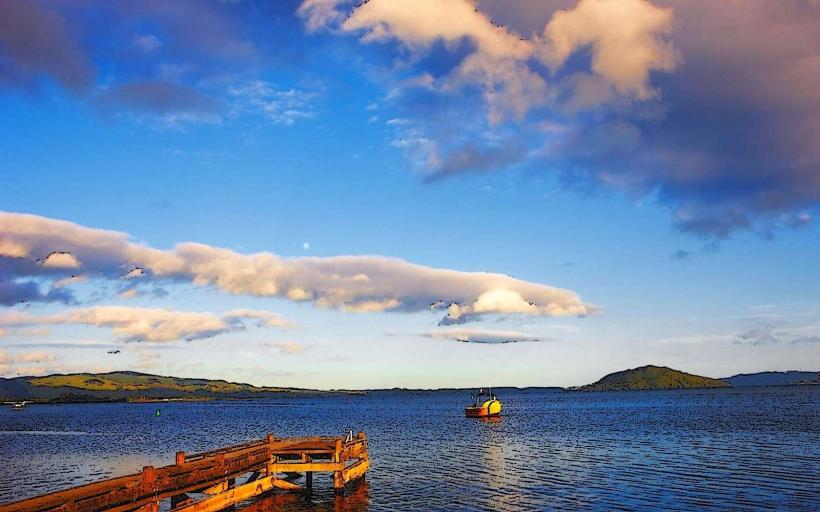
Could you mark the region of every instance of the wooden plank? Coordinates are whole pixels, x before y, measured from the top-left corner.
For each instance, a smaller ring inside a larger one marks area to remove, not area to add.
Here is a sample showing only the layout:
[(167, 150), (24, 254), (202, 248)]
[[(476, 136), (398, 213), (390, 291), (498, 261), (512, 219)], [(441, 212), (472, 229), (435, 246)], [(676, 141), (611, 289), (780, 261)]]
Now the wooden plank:
[(250, 499), (277, 488), (291, 490), (301, 490), (300, 486), (272, 477), (265, 477), (250, 483), (244, 484), (207, 498), (181, 507), (175, 510), (175, 512), (216, 512), (236, 504), (236, 503)]
[(215, 480), (225, 478), (226, 474), (233, 477), (264, 467), (268, 459), (268, 454), (265, 448), (254, 447), (250, 449), (242, 448), (232, 453), (217, 454), (211, 458), (151, 470), (150, 476), (144, 473), (140, 473), (94, 483), (17, 502), (0, 506), (0, 512), (39, 512), (58, 509), (66, 503), (74, 503), (73, 512), (82, 512), (108, 509), (120, 505), (142, 503), (156, 496), (168, 497), (182, 489), (192, 489), (205, 486)]
[(309, 463), (295, 462), (278, 462), (271, 465), (272, 471), (276, 473), (303, 472), (330, 472), (342, 470), (344, 466), (340, 463), (330, 462), (313, 462)]
[(356, 480), (362, 477), (366, 472), (369, 468), (369, 461), (366, 457), (353, 464), (349, 466), (342, 471), (342, 479), (345, 484), (351, 481)]
[[(303, 489), (298, 485), (276, 478), (276, 473), (295, 472), (303, 473), (334, 472), (334, 487), (338, 488), (346, 482), (360, 477), (368, 469), (366, 436), (360, 432), (358, 438), (346, 443), (340, 438), (326, 437), (275, 439), (269, 434), (267, 439), (191, 455), (177, 451), (174, 465), (158, 468), (148, 466), (140, 473), (93, 483), (13, 503), (0, 505), (0, 512), (130, 512), (138, 510), (155, 511), (159, 499), (174, 498), (182, 509), (198, 504), (187, 505), (183, 503), (184, 493), (206, 491), (214, 494), (212, 503), (201, 507), (215, 507), (230, 493), (238, 497), (249, 489), (256, 490), (261, 481), (263, 490), (268, 487), (290, 490)], [(237, 494), (235, 489), (226, 489), (226, 483), (249, 472), (266, 472), (264, 477), (250, 480), (241, 486), (246, 489)], [(356, 463), (345, 469), (345, 459), (359, 459)], [(277, 461), (275, 457), (284, 457), (285, 461)], [(206, 508), (202, 510), (220, 510), (217, 508)]]

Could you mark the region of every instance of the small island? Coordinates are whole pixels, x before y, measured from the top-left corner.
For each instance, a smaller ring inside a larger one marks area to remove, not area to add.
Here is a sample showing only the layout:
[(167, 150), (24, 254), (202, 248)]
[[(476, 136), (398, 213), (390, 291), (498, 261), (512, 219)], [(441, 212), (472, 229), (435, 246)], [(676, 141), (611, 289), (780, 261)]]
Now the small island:
[(607, 375), (595, 383), (582, 386), (578, 389), (582, 391), (621, 391), (644, 390), (686, 389), (701, 388), (720, 388), (731, 387), (726, 381), (686, 373), (666, 367), (649, 365), (641, 367), (613, 373)]

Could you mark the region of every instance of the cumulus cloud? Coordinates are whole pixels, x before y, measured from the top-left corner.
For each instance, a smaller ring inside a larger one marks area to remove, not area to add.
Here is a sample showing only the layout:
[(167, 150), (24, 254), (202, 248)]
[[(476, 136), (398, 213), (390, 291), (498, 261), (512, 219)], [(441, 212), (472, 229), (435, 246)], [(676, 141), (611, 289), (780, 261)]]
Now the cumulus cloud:
[(297, 11), (305, 20), (309, 30), (331, 27), (341, 32), (359, 34), (362, 43), (385, 43), (394, 41), (416, 53), (427, 52), (438, 42), (454, 52), (466, 41), (473, 47), (448, 73), (438, 77), (423, 73), (428, 79), (424, 87), (445, 92), (457, 92), (466, 88), (480, 88), (487, 110), (487, 119), (492, 126), (510, 118), (521, 120), (531, 109), (547, 105), (549, 98), (548, 77), (538, 69), (538, 65), (548, 65), (555, 75), (573, 53), (588, 47), (593, 52), (592, 71), (613, 87), (615, 92), (645, 100), (655, 94), (649, 83), (649, 73), (654, 70), (672, 70), (677, 62), (674, 50), (662, 36), (669, 30), (672, 16), (670, 10), (658, 8), (645, 0), (581, 0), (573, 10), (556, 12), (544, 27), (543, 34), (536, 33), (527, 38), (510, 28), (497, 25), (470, 0), (429, 0), (421, 10), (414, 2), (371, 0), (351, 9), (344, 18), (344, 3), (307, 1)]
[(435, 339), (445, 339), (471, 343), (496, 344), (530, 341), (544, 341), (542, 337), (520, 332), (510, 331), (485, 330), (477, 329), (462, 329), (450, 328), (434, 330), (424, 333), (423, 336)]
[(211, 337), (245, 328), (244, 320), (258, 320), (260, 326), (285, 327), (289, 325), (277, 315), (266, 311), (248, 310), (232, 310), (220, 316), (207, 312), (194, 312), (163, 309), (116, 306), (94, 306), (96, 307), (74, 309), (52, 315), (38, 316), (19, 313), (0, 315), (0, 325), (14, 326), (72, 324), (111, 328), (112, 332), (124, 341), (169, 342), (182, 339), (189, 340)]
[(78, 260), (71, 254), (66, 252), (54, 252), (46, 257), (41, 263), (45, 267), (67, 269), (74, 269), (79, 268), (80, 264)]
[(428, 51), (437, 42), (454, 49), (465, 40), (474, 46), (474, 50), (446, 75), (428, 82), (425, 86), (445, 92), (457, 92), (465, 88), (476, 87), (480, 89), (486, 105), (488, 122), (496, 125), (508, 117), (521, 119), (530, 108), (545, 103), (547, 91), (546, 83), (542, 76), (530, 69), (526, 62), (533, 54), (533, 44), (516, 33), (496, 25), (470, 2), (465, 0), (431, 0), (421, 10), (413, 2), (394, 2), (379, 0), (371, 0), (354, 9), (341, 25), (342, 31), (362, 34), (360, 40), (365, 43), (395, 41), (416, 52)]
[(363, 31), (362, 40), (366, 42), (383, 41), (395, 39), (407, 45), (426, 48), (439, 39), (452, 44), (463, 38), (469, 38), (474, 42), (479, 51), (493, 57), (523, 59), (531, 54), (531, 46), (517, 35), (501, 27), (496, 27), (485, 14), (477, 10), (471, 2), (463, 0), (432, 0), (426, 3), (423, 9), (413, 2), (370, 0), (359, 5), (343, 23), (342, 28), (347, 31)]
[(575, 8), (565, 11), (556, 11), (545, 28), (545, 38), (550, 44), (544, 46), (544, 58), (554, 70), (559, 67), (579, 48), (590, 47), (592, 55), (592, 71), (605, 79), (619, 92), (646, 99), (656, 94), (649, 84), (649, 73), (654, 70), (670, 71), (676, 67), (678, 57), (671, 44), (660, 36), (669, 32), (672, 24), (672, 9), (656, 7), (647, 0), (580, 0)]
[[(381, 70), (386, 93), (383, 109), (404, 119), (392, 143), (406, 151), (413, 166), (434, 177), (506, 170), (522, 164), (559, 173), (560, 182), (574, 189), (610, 188), (636, 199), (651, 197), (673, 210), (673, 223), (678, 230), (711, 241), (728, 238), (737, 232), (754, 229), (768, 236), (773, 230), (803, 227), (815, 215), (820, 199), (820, 145), (815, 134), (820, 133), (820, 34), (816, 29), (820, 13), (820, 4), (801, 0), (730, 2), (699, 0), (555, 0), (535, 2), (444, 0), (427, 2), (424, 9), (413, 9), (413, 3), (372, 0), (361, 5), (333, 4), (339, 15), (325, 18), (335, 35), (356, 34), (364, 44), (382, 44), (401, 64)], [(498, 141), (504, 138), (521, 142), (516, 152)], [(484, 120), (476, 118), (477, 101), (484, 105)]]
[(124, 233), (89, 228), (68, 222), (28, 214), (0, 213), (0, 244), (13, 244), (25, 250), (26, 257), (2, 258), (1, 270), (11, 278), (40, 277), (61, 277), (58, 269), (45, 269), (31, 260), (59, 250), (70, 252), (81, 260), (86, 271), (100, 277), (118, 279), (139, 267), (144, 275), (138, 279), (184, 281), (200, 286), (213, 286), (231, 294), (283, 298), (299, 301), (309, 301), (320, 307), (357, 312), (447, 310), (447, 316), (453, 319), (473, 319), (488, 314), (517, 313), (541, 316), (585, 316), (594, 310), (572, 291), (517, 279), (506, 275), (433, 268), (381, 256), (353, 256), (284, 258), (269, 252), (243, 254), (227, 249), (195, 243), (182, 243), (169, 250), (162, 250), (135, 243)]

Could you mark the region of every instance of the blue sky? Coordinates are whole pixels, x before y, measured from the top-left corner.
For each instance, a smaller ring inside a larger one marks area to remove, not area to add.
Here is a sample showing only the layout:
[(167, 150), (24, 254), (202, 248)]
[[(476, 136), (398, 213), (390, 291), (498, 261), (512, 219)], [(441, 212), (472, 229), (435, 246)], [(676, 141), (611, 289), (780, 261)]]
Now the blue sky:
[(303, 2), (136, 2), (124, 5), (3, 1), (0, 7), (0, 296), (7, 307), (0, 317), (0, 375), (123, 369), (301, 387), (333, 388), (583, 384), (615, 370), (652, 363), (716, 377), (761, 370), (816, 369), (820, 356), (820, 230), (814, 220), (820, 200), (818, 51), (818, 7), (800, 1), (716, 6), (709, 2), (628, 1), (478, 2), (431, 0), (425, 10), (377, 0), (364, 4), (319, 0)]

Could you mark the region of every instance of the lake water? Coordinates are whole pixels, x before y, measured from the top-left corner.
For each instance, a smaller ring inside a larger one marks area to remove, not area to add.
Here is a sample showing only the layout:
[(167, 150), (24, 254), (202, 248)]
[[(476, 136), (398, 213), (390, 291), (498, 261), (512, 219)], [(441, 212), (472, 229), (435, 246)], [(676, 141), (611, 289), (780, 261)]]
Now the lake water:
[(471, 398), (468, 392), (373, 393), (363, 396), (339, 396), (236, 402), (28, 406), (22, 413), (0, 408), (0, 503), (91, 481), (138, 471), (144, 465), (172, 465), (175, 450), (201, 451), (264, 437), (268, 431), (278, 436), (335, 435), (351, 430), (367, 432), (372, 465), (365, 483), (342, 500), (334, 500), (329, 477), (316, 477), (312, 503), (300, 495), (274, 496), (245, 507), (247, 511), (282, 510), (546, 510), (553, 509), (820, 510), (820, 386), (616, 393), (503, 390), (500, 394), (506, 408), (499, 422), (485, 422), (463, 418), (463, 408)]

